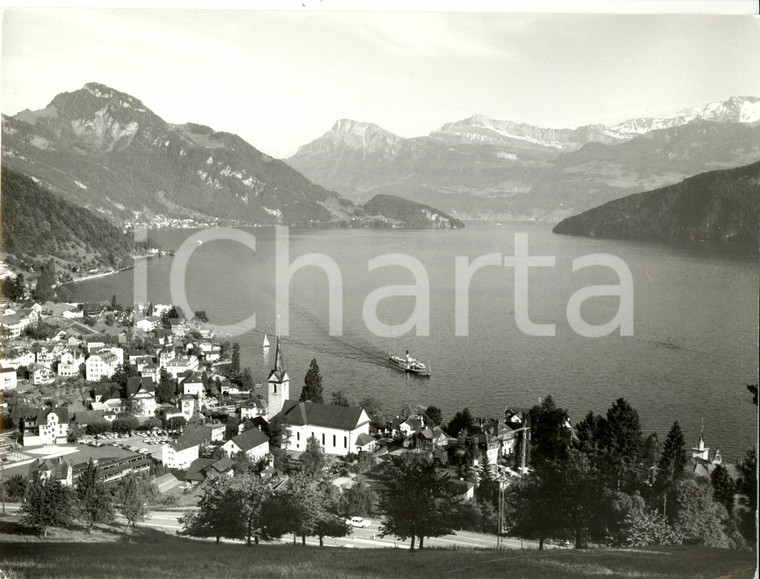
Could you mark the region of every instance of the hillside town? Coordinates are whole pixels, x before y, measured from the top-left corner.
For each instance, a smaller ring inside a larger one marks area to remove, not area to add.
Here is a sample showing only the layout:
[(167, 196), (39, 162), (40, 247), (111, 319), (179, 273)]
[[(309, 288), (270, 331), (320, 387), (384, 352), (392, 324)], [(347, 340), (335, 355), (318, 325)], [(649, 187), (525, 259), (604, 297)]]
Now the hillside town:
[[(321, 533), (339, 537), (370, 522), (362, 517), (383, 516), (382, 533), (415, 540), (459, 529), (536, 539), (539, 547), (550, 544), (581, 546), (598, 539), (594, 517), (569, 522), (559, 531), (535, 529), (525, 517), (539, 507), (529, 485), (546, 483), (535, 474), (551, 467), (566, 484), (581, 484), (573, 506), (594, 495), (600, 480), (614, 488), (630, 488), (663, 510), (640, 511), (666, 531), (667, 496), (680, 505), (684, 493), (701, 493), (703, 488), (721, 488), (724, 512), (747, 513), (748, 497), (742, 491), (748, 464), (727, 464), (701, 435), (689, 454), (677, 421), (662, 446), (656, 436), (643, 439), (636, 412), (621, 398), (604, 417), (591, 414), (573, 427), (569, 415), (548, 396), (533, 408), (506, 407), (497, 417), (474, 417), (466, 407), (446, 422), (437, 406), (404, 407), (392, 415), (370, 396), (352, 404), (341, 390), (326, 404), (316, 358), (306, 372), (300, 398), (289, 374), (303, 370), (286, 367), (286, 344), (274, 337), (272, 370), (258, 382), (241, 364), (239, 344), (220, 340), (203, 324), (208, 321), (205, 311), (188, 316), (173, 305), (143, 304), (123, 309), (113, 297), (110, 303), (2, 302), (3, 357), (0, 366), (3, 400), (3, 500), (21, 500), (30, 481), (46, 481), (73, 488), (90, 475), (105, 485), (118, 485), (137, 478), (150, 485), (153, 507), (196, 508), (214, 490), (254, 479), (276, 497), (297, 497), (304, 472), (317, 477), (335, 497), (331, 516), (341, 523)], [(415, 461), (427, 461), (454, 505), (441, 529), (407, 531), (394, 519), (389, 497)], [(314, 535), (317, 527), (279, 527), (270, 521), (260, 537), (272, 539), (286, 530)], [(598, 461), (593, 480), (580, 477), (578, 469), (590, 460)], [(200, 535), (198, 520), (189, 515), (183, 531)], [(738, 530), (724, 540), (741, 541)], [(686, 529), (679, 540), (693, 540)], [(698, 485), (685, 488), (678, 480)], [(614, 532), (625, 535), (624, 524)]]

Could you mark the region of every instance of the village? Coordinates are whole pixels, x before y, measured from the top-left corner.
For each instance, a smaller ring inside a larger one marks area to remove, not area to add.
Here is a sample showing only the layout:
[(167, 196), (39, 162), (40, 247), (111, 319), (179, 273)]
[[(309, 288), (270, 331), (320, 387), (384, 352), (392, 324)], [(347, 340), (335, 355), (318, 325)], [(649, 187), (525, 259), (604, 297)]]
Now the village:
[[(526, 470), (525, 444), (519, 457), (516, 450), (529, 432), (525, 410), (509, 410), (499, 419), (474, 419), (466, 409), (460, 433), (450, 433), (436, 407), (405, 408), (388, 417), (373, 398), (368, 400), (368, 408), (349, 404), (342, 394), (330, 404), (291, 398), (291, 379), (285, 364), (285, 344), (273, 337), (274, 363), (265, 383), (254, 383), (248, 369), (240, 369), (239, 345), (217, 340), (203, 325), (204, 311), (187, 320), (171, 305), (146, 305), (124, 312), (113, 300), (112, 304), (86, 304), (42, 303), (6, 304), (3, 319), (5, 357), (0, 362), (5, 418), (2, 451), (4, 481), (19, 475), (30, 479), (36, 472), (72, 487), (91, 460), (98, 466), (98, 476), (109, 483), (139, 472), (152, 479), (169, 505), (194, 506), (204, 480), (252, 470), (275, 487), (285, 483), (310, 439), (316, 440), (326, 459), (324, 471), (341, 491), (351, 488), (357, 476), (382, 490), (383, 484), (372, 473), (382, 462), (410, 451), (436, 452), (449, 469), (461, 500), (474, 499), (478, 468), (484, 461), (495, 477), (515, 477)], [(373, 508), (353, 515), (370, 515), (377, 511)]]
[[(343, 499), (338, 509), (349, 527), (368, 527), (369, 517), (382, 515), (381, 499), (394, 484), (388, 479), (389, 467), (403, 455), (432, 457), (437, 470), (445, 473), (450, 496), (460, 504), (477, 505), (470, 514), (449, 527), (501, 535), (508, 528), (503, 491), (531, 472), (531, 449), (541, 459), (535, 441), (547, 435), (540, 429), (554, 420), (556, 433), (545, 447), (583, 447), (588, 418), (573, 428), (566, 412), (556, 408), (550, 398), (534, 409), (508, 407), (496, 418), (475, 417), (465, 408), (445, 423), (440, 409), (434, 406), (405, 407), (390, 415), (370, 396), (352, 405), (343, 391), (333, 392), (330, 403), (325, 403), (316, 358), (306, 373), (298, 400), (286, 363), (286, 343), (273, 336), (273, 364), (264, 381), (256, 382), (249, 368), (241, 368), (239, 344), (219, 340), (205, 325), (207, 313), (199, 311), (188, 318), (174, 305), (144, 304), (123, 310), (114, 297), (110, 303), (3, 303), (3, 357), (0, 368), (4, 422), (2, 436), (3, 500), (18, 501), (26, 480), (36, 478), (74, 487), (92, 465), (100, 482), (110, 484), (137, 476), (153, 485), (152, 508), (195, 508), (216, 481), (254, 476), (271, 491), (285, 494), (302, 471), (315, 468)], [(685, 468), (692, 477), (710, 480), (716, 469), (730, 471), (732, 479), (738, 477), (735, 465), (724, 465), (719, 448), (712, 452), (701, 435)], [(647, 446), (639, 454), (652, 457), (638, 467), (650, 488), (658, 486), (657, 455)]]

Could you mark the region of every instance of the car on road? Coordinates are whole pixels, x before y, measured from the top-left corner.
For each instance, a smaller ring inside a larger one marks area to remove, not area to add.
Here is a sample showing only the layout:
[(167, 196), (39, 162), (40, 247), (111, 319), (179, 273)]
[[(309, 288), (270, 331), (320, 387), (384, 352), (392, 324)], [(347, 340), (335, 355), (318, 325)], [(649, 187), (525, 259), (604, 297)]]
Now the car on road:
[(366, 528), (370, 526), (370, 521), (361, 517), (352, 517), (346, 521), (347, 524), (354, 527)]

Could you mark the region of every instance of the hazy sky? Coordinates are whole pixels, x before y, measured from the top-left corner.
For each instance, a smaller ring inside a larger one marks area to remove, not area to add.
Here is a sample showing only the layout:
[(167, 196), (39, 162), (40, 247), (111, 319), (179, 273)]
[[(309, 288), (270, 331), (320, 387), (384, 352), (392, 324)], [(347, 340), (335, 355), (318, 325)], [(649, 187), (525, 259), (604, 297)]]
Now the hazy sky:
[(267, 154), (282, 158), (326, 131), (341, 117), (371, 122), (406, 138), (430, 133), (444, 124), (477, 114), (546, 126), (575, 126), (594, 122), (613, 123), (634, 117), (667, 114), (737, 95), (760, 97), (760, 19), (744, 16), (658, 16), (336, 12), (260, 11), (13, 9), (4, 11), (2, 47), (2, 113), (45, 107), (60, 92), (76, 90), (89, 81), (101, 82), (135, 97), (171, 123), (197, 122), (238, 134)]

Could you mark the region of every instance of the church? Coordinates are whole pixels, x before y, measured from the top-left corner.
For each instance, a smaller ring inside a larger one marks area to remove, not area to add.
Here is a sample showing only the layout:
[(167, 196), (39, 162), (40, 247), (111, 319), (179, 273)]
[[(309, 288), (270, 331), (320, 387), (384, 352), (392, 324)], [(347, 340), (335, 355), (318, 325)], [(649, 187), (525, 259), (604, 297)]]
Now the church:
[(268, 407), (267, 420), (269, 421), (279, 414), (287, 424), (289, 436), (287, 450), (305, 451), (307, 440), (314, 435), (326, 454), (344, 456), (350, 453), (357, 453), (360, 447), (357, 440), (363, 434), (362, 440), (369, 436), (369, 426), (370, 420), (366, 412), (361, 407), (348, 407), (290, 400), (289, 395), (290, 380), (283, 362), (281, 345), (278, 337), (277, 341), (274, 367), (269, 376), (267, 397)]

